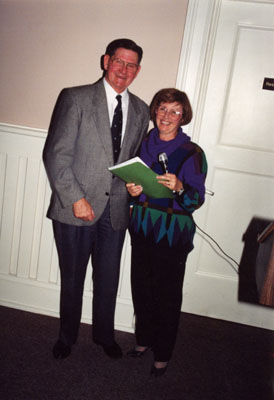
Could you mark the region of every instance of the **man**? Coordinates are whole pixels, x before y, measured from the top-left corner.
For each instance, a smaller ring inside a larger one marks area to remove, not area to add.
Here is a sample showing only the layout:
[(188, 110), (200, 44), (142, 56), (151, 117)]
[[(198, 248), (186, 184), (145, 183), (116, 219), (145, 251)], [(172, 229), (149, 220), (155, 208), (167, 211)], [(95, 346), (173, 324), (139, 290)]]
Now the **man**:
[(94, 84), (64, 89), (60, 94), (54, 110), (43, 154), (44, 162), (52, 190), (52, 196), (47, 216), (53, 220), (54, 235), (58, 253), (61, 276), (60, 315), (60, 327), (58, 340), (53, 348), (53, 356), (59, 360), (70, 355), (72, 345), (76, 343), (81, 317), (84, 281), (88, 262), (91, 256), (93, 271), (93, 339), (95, 343), (101, 345), (106, 354), (112, 358), (122, 358), (122, 352), (114, 337), (114, 317), (117, 291), (119, 280), (120, 258), (129, 216), (128, 197), (124, 182), (113, 176), (107, 169), (115, 163), (124, 161), (135, 156), (142, 139), (148, 128), (149, 112), (147, 105), (137, 97), (129, 92), (127, 88), (137, 76), (141, 68), (142, 50), (137, 44), (128, 39), (118, 39), (109, 44), (103, 57), (104, 78)]

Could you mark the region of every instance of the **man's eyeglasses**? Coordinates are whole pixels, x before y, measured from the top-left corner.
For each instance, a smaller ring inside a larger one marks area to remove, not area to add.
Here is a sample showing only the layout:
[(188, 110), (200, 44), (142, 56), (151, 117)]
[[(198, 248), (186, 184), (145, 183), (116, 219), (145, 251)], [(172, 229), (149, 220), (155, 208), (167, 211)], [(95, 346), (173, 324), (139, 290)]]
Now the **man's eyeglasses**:
[(182, 112), (178, 111), (173, 109), (169, 110), (167, 108), (163, 106), (159, 106), (156, 110), (156, 112), (159, 116), (163, 116), (167, 113), (171, 120), (177, 120), (182, 117)]
[(124, 61), (119, 58), (115, 58), (110, 61), (112, 61), (113, 67), (117, 69), (126, 67), (127, 71), (131, 73), (136, 73), (137, 70), (139, 66), (136, 64), (132, 63), (128, 63)]

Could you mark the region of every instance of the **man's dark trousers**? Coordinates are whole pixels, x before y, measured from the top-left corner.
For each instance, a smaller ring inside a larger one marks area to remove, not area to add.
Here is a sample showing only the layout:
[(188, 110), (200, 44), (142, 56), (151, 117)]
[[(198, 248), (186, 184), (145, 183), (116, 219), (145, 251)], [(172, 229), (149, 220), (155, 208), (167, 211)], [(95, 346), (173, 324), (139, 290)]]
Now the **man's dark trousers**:
[(87, 266), (91, 256), (93, 271), (92, 275), (93, 281), (93, 340), (110, 347), (114, 342), (114, 319), (117, 291), (119, 282), (120, 260), (125, 234), (125, 230), (114, 231), (111, 225), (109, 206), (109, 201), (100, 219), (93, 226), (76, 226), (61, 223), (57, 221), (53, 221), (53, 228), (59, 259), (59, 264), (61, 275), (60, 320), (60, 324), (59, 339), (65, 344), (70, 346), (76, 342), (81, 318), (83, 292)]

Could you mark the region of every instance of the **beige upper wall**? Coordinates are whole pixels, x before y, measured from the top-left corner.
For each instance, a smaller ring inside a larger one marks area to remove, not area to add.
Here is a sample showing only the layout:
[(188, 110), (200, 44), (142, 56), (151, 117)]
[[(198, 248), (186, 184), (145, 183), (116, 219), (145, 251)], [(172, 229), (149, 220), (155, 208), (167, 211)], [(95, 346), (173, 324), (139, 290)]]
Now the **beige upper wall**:
[(89, 83), (97, 80), (101, 76), (100, 59), (109, 41), (121, 37), (127, 37), (136, 41), (144, 50), (141, 72), (131, 87), (131, 91), (149, 103), (156, 91), (162, 88), (175, 86), (188, 0), (173, 0), (169, 3), (165, 0), (42, 0), (0, 0), (0, 50), (1, 58), (0, 81), (0, 122), (38, 128), (47, 129), (54, 104), (61, 89), (65, 87)]

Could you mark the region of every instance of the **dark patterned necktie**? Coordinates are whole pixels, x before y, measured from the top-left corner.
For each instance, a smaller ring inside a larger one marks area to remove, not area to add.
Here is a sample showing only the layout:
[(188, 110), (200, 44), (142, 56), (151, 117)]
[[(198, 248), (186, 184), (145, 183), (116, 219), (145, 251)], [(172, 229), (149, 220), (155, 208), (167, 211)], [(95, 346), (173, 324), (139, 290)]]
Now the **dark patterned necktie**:
[(116, 98), (118, 102), (118, 103), (114, 111), (113, 119), (111, 128), (113, 147), (114, 161), (115, 165), (118, 159), (120, 150), (121, 142), (122, 127), (123, 117), (122, 112), (121, 95), (117, 95)]

